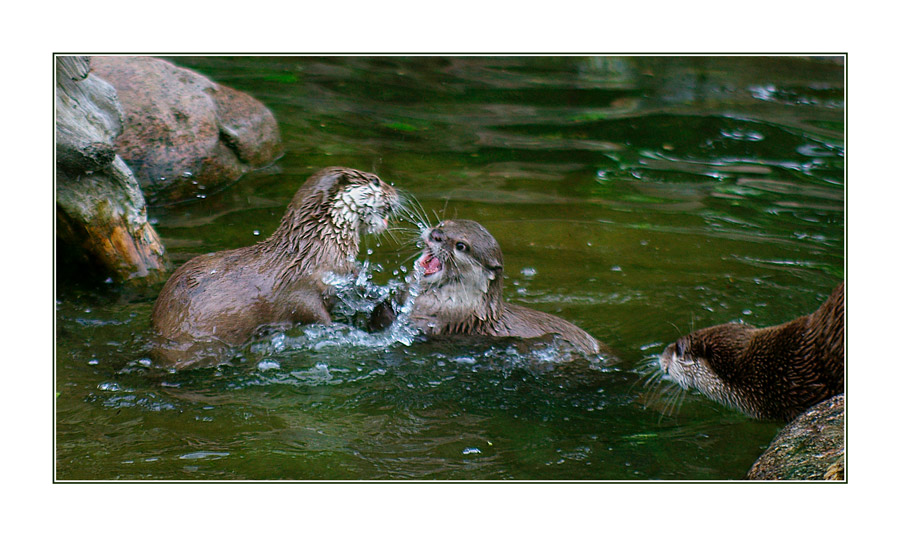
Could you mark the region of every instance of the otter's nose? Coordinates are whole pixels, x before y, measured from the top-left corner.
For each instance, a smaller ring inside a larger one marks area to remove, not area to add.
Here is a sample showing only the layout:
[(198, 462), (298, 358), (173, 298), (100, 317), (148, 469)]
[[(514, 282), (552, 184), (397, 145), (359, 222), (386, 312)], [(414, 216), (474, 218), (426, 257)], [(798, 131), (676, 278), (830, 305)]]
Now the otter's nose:
[(437, 242), (441, 242), (445, 239), (445, 235), (444, 232), (439, 229), (433, 229), (430, 234), (430, 237), (432, 241)]

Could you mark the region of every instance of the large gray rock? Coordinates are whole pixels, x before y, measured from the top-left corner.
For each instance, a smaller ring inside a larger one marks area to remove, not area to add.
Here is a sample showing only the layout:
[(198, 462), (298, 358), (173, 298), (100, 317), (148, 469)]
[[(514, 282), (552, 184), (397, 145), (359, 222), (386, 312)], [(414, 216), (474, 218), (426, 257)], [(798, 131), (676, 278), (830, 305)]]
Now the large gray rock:
[[(117, 156), (113, 144), (122, 128), (122, 115), (114, 87), (90, 74), (90, 58), (60, 55), (57, 60), (56, 105), (56, 172), (57, 242), (69, 255), (96, 267), (95, 278), (113, 277), (120, 282), (151, 284), (163, 279), (170, 267), (158, 235), (148, 222), (144, 197), (138, 184), (125, 162)], [(63, 264), (59, 270), (73, 269), (69, 264)]]
[(282, 151), (278, 126), (272, 113), (262, 104), (248, 95), (215, 83), (195, 72), (178, 67), (167, 61), (152, 57), (96, 56), (92, 58), (92, 71), (115, 87), (124, 111), (124, 130), (116, 140), (116, 150), (133, 170), (149, 202), (163, 204), (197, 197), (232, 182), (248, 171), (265, 166), (280, 156)]
[(844, 393), (813, 406), (787, 425), (777, 436), (748, 472), (747, 478), (754, 480), (844, 480)]

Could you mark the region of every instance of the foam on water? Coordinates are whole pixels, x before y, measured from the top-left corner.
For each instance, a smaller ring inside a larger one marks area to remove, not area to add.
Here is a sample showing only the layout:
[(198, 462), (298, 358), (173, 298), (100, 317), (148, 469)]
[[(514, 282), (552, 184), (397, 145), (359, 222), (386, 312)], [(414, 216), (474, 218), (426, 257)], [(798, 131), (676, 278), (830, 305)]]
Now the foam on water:
[[(325, 359), (332, 363), (344, 356), (353, 355), (363, 358), (367, 356), (385, 356), (390, 348), (411, 347), (415, 341), (426, 341), (410, 318), (413, 304), (421, 288), (422, 268), (417, 265), (404, 277), (391, 279), (384, 286), (373, 282), (371, 272), (381, 270), (379, 265), (372, 266), (367, 260), (360, 265), (358, 273), (345, 275), (328, 274), (323, 280), (335, 290), (336, 302), (333, 308), (333, 323), (329, 325), (314, 324), (301, 326), (285, 331), (274, 332), (249, 346), (251, 353), (266, 357), (257, 365), (260, 373), (280, 367), (277, 357), (311, 353), (318, 359)], [(437, 354), (430, 352), (435, 347), (426, 346), (420, 349), (426, 354), (431, 353), (431, 357), (446, 358), (460, 365), (482, 367), (489, 363), (502, 368), (531, 367), (543, 367), (576, 359), (584, 360), (585, 356), (557, 337), (546, 337), (525, 341), (513, 338), (501, 340), (475, 338), (470, 341), (465, 338), (451, 343), (443, 341)], [(386, 330), (374, 332), (366, 330), (367, 321), (378, 304), (386, 300), (398, 301), (398, 296), (403, 296), (402, 303), (396, 304), (396, 319)], [(586, 359), (590, 367), (602, 369), (608, 365), (602, 357)]]

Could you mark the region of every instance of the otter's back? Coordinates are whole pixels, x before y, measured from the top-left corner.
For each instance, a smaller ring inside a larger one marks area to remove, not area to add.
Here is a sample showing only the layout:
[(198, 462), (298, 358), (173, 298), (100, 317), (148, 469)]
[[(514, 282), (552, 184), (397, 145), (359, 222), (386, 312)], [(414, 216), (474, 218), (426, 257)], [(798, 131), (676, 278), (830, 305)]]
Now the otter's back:
[(503, 315), (494, 323), (493, 334), (497, 336), (508, 336), (524, 338), (532, 338), (539, 337), (549, 334), (555, 334), (576, 347), (579, 351), (589, 354), (595, 354), (600, 353), (602, 349), (600, 343), (590, 335), (570, 322), (556, 316), (515, 304), (504, 303)]

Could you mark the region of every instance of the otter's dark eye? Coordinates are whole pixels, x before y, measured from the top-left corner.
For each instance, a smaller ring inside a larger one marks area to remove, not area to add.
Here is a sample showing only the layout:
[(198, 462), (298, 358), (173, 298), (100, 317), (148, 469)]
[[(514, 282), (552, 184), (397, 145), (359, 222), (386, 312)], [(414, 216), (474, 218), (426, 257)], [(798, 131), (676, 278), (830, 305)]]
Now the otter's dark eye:
[(683, 356), (684, 350), (684, 342), (680, 339), (676, 341), (675, 350), (675, 355), (679, 358)]
[(468, 250), (468, 246), (464, 243), (462, 242), (458, 242), (455, 244), (455, 248), (457, 251), (464, 252)]
[(377, 177), (372, 177), (371, 182), (373, 186), (378, 187), (381, 185), (381, 182), (379, 178)]

